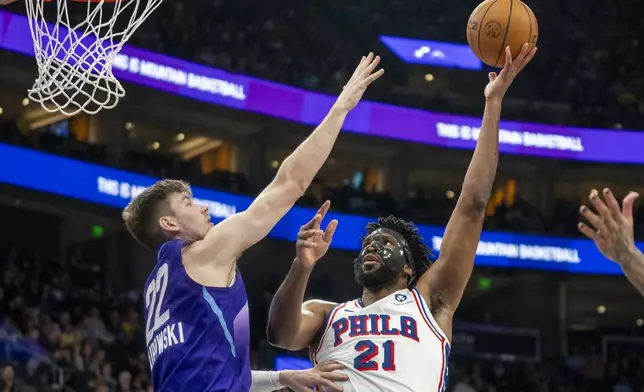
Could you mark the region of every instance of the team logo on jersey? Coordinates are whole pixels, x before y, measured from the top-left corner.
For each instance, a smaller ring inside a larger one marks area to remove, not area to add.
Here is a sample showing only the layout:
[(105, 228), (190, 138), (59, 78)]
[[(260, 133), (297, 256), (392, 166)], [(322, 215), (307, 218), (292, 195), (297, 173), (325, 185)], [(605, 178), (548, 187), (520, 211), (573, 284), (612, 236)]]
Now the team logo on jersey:
[(396, 293), (395, 298), (398, 302), (403, 302), (407, 300), (407, 296), (404, 294), (397, 294)]

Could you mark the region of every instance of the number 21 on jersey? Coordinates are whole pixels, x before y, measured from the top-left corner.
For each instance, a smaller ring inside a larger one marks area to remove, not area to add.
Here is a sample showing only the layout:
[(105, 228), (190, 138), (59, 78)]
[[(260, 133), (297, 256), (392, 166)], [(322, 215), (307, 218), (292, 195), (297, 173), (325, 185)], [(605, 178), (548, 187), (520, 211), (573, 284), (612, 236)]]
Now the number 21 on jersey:
[(164, 325), (170, 318), (169, 309), (161, 313), (164, 298), (168, 282), (168, 264), (164, 263), (158, 269), (155, 278), (151, 280), (145, 292), (145, 307), (147, 312), (146, 331), (146, 345), (150, 343), (156, 331)]
[[(395, 358), (395, 342), (391, 340), (384, 341), (381, 346), (370, 340), (359, 340), (355, 346), (355, 350), (360, 353), (354, 360), (354, 368), (359, 371), (376, 371), (381, 369), (385, 371), (396, 371)], [(374, 359), (382, 349), (385, 358), (380, 365), (375, 359)]]

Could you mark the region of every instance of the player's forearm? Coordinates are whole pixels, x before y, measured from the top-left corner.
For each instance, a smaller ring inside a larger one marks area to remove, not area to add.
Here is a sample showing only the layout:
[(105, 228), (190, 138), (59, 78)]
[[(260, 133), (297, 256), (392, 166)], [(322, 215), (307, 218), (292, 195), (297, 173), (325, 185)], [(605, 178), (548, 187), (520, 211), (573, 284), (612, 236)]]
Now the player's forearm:
[(632, 253), (626, 254), (619, 258), (618, 262), (621, 266), (626, 276), (633, 286), (644, 296), (644, 254), (638, 249), (634, 249)]
[(297, 337), (302, 323), (302, 306), (304, 299), (307, 284), (312, 270), (303, 266), (295, 259), (285, 279), (275, 294), (271, 303), (267, 328), (267, 338), (270, 343), (279, 347), (288, 347), (292, 341)]
[(476, 147), (465, 177), (460, 197), (459, 202), (466, 202), (471, 205), (482, 210), (484, 209), (489, 199), (496, 174), (498, 163), (499, 126), (501, 111), (501, 100), (493, 99), (486, 102), (482, 123)]
[(309, 137), (296, 148), (290, 156), (285, 159), (277, 174), (276, 179), (282, 179), (295, 182), (302, 193), (306, 190), (327, 159), (341, 130), (343, 124), (348, 113), (346, 110), (333, 106), (325, 118)]
[(252, 377), (251, 387), (249, 392), (270, 392), (281, 389), (283, 387), (279, 380), (281, 372), (273, 371), (251, 371)]

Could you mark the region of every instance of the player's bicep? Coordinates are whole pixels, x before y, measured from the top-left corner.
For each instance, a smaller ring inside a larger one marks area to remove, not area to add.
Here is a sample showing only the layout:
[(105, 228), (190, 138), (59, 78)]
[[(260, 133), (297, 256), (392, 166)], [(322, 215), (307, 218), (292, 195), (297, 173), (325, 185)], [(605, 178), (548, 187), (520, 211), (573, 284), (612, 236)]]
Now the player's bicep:
[(481, 234), (485, 214), (485, 210), (479, 206), (463, 203), (459, 200), (446, 228), (440, 248), (439, 258), (425, 275), (420, 278), (419, 283), (426, 290), (434, 308), (448, 308), (454, 312), (460, 301), (473, 269), (474, 261)]
[(253, 202), (248, 209), (226, 219), (210, 229), (203, 240), (198, 244), (200, 259), (216, 264), (229, 265), (235, 262), (244, 251), (264, 238), (278, 222), (292, 207), (303, 192), (295, 182), (276, 178)]
[(333, 303), (324, 301), (313, 300), (305, 302), (302, 306), (302, 318), (299, 331), (296, 336), (286, 349), (293, 350), (300, 350), (314, 345), (319, 338), (325, 327), (325, 323), (330, 310), (336, 305)]

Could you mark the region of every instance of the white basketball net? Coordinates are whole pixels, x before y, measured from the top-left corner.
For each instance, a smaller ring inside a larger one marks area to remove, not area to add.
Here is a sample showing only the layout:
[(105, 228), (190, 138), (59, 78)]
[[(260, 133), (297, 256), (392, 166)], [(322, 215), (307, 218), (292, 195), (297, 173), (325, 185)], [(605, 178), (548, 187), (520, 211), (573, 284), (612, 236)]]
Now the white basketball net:
[[(60, 112), (70, 116), (82, 112), (94, 114), (101, 110), (114, 108), (125, 94), (125, 90), (113, 74), (112, 69), (113, 62), (124, 44), (149, 15), (160, 5), (163, 0), (94, 0), (86, 2), (63, 0), (24, 0), (27, 5), (27, 11), (38, 69), (38, 76), (28, 94), (31, 100), (38, 102), (49, 112)], [(54, 23), (48, 23), (45, 19), (45, 13), (50, 16), (56, 6), (57, 15)], [(70, 16), (78, 21), (71, 20)]]

